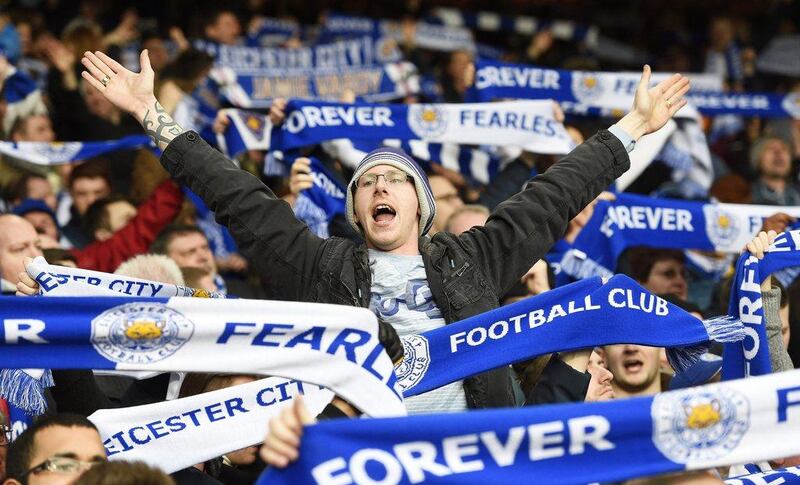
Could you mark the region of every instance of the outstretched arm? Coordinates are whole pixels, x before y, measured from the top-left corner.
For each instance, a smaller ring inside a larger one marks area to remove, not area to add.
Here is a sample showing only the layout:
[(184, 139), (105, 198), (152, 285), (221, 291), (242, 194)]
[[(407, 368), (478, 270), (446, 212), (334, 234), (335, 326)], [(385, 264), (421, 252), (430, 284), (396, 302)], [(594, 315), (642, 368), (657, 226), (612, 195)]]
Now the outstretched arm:
[[(529, 183), (524, 190), (498, 205), (491, 215), (484, 227), (471, 230), (458, 237), (464, 246), (482, 266), (484, 274), (491, 279), (498, 294), (502, 295), (565, 234), (569, 222), (628, 168), (630, 163), (626, 148), (611, 131), (602, 130)], [(682, 98), (689, 88), (689, 80), (677, 73), (650, 89), (650, 67), (645, 65), (636, 93), (631, 111), (617, 123), (613, 131), (628, 135), (634, 141), (661, 128), (687, 102)]]
[(154, 74), (146, 50), (141, 53), (141, 73), (133, 73), (101, 52), (85, 53), (82, 62), (87, 70), (81, 75), (115, 105), (136, 118), (163, 153), (160, 161), (174, 181), (189, 188), (198, 195), (215, 214), (217, 222), (229, 228), (243, 255), (249, 258), (254, 267), (270, 289), (272, 297), (303, 301), (318, 275), (318, 261), (324, 241), (312, 234), (304, 224), (296, 219), (289, 205), (279, 199), (256, 177), (241, 169), (191, 131), (185, 133), (157, 101), (153, 93)]
[(170, 142), (184, 131), (164, 109), (154, 95), (154, 72), (151, 66), (147, 49), (143, 50), (140, 56), (141, 73), (133, 73), (113, 59), (101, 52), (85, 52), (81, 62), (87, 70), (82, 72), (82, 77), (102, 93), (110, 102), (129, 113), (136, 118), (159, 149), (164, 150)]

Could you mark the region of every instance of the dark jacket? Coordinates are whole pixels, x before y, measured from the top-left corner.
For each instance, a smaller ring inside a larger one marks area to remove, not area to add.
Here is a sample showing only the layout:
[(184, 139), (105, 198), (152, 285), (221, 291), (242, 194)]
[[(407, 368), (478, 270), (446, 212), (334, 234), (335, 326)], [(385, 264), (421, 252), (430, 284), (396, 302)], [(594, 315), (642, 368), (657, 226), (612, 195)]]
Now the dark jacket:
[[(443, 232), (421, 240), (420, 247), (431, 292), (446, 322), (451, 323), (496, 308), (500, 299), (564, 233), (570, 220), (629, 167), (629, 155), (617, 138), (606, 130), (602, 130), (545, 172), (531, 180), (524, 190), (497, 206), (484, 227), (476, 227), (459, 236)], [(371, 278), (366, 247), (341, 238), (321, 239), (310, 232), (306, 225), (296, 219), (289, 205), (278, 198), (254, 176), (242, 170), (202, 140), (196, 132), (186, 132), (173, 140), (161, 156), (161, 163), (174, 179), (198, 194), (215, 214), (218, 222), (228, 227), (243, 254), (250, 260), (264, 281), (271, 297), (289, 300), (369, 307)], [(514, 404), (510, 372), (506, 366), (465, 380), (466, 397), (469, 408), (509, 406)]]

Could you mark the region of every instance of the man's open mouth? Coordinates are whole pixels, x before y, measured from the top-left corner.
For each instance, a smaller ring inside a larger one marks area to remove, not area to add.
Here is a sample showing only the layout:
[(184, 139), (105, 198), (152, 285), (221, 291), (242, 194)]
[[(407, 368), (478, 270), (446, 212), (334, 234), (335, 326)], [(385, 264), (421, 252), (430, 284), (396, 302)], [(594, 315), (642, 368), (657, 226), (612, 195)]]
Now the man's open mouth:
[(627, 360), (623, 363), (624, 369), (628, 372), (634, 373), (640, 371), (643, 367), (643, 361), (636, 359)]
[(386, 204), (378, 204), (373, 210), (372, 216), (374, 221), (378, 223), (388, 223), (394, 220), (396, 215), (396, 211), (390, 206)]

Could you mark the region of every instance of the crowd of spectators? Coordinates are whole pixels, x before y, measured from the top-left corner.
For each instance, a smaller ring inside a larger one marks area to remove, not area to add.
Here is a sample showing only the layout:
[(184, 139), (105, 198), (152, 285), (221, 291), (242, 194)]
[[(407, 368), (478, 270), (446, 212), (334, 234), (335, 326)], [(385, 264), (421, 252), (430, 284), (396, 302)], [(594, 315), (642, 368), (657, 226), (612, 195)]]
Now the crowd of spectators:
[[(24, 0), (0, 7), (0, 82), (6, 83), (18, 70), (36, 83), (38, 96), (21, 102), (6, 95), (11, 88), (5, 83), (0, 108), (3, 141), (32, 142), (112, 140), (143, 133), (140, 124), (82, 78), (80, 60), (86, 51), (102, 51), (138, 72), (140, 49), (147, 49), (156, 76), (155, 93), (166, 111), (178, 120), (215, 61), (191, 46), (194, 38), (235, 46), (266, 17), (290, 18), (306, 25), (318, 24), (327, 11), (417, 22), (438, 2), (263, 2), (127, 2)], [(275, 281), (267, 281), (256, 260), (243, 254), (203, 214), (206, 209), (171, 179), (151, 150), (141, 148), (56, 166), (37, 165), (6, 155), (0, 156), (0, 272), (3, 294), (15, 295), (26, 258), (44, 256), (49, 263), (173, 283), (244, 298), (274, 299)], [(507, 2), (500, 5), (507, 16), (526, 15), (595, 25), (606, 36), (624, 41), (627, 55), (604, 55), (587, 48), (584, 42), (560, 38), (547, 28), (528, 36), (506, 32), (474, 32), (478, 41), (501, 51), (503, 60), (564, 69), (637, 71), (645, 61), (656, 71), (720, 74), (728, 91), (800, 92), (800, 77), (759, 71), (756, 60), (773, 38), (800, 34), (800, 2), (785, 0), (763, 2), (612, 2), (601, 9), (588, 2)], [(9, 477), (9, 483), (57, 483), (36, 480), (49, 474), (73, 477), (88, 470), (77, 483), (126, 483), (122, 477), (140, 476), (144, 483), (253, 483), (264, 464), (255, 447), (235, 451), (168, 477), (144, 465), (107, 463), (99, 433), (85, 417), (98, 409), (164, 401), (170, 375), (141, 380), (92, 376), (91, 371), (54, 371), (48, 415), (39, 419), (9, 447), (10, 433), (0, 435), (0, 477)], [(713, 183), (702, 200), (776, 206), (762, 229), (781, 232), (797, 222), (781, 208), (800, 205), (800, 120), (729, 115), (703, 118), (703, 128), (713, 161)], [(625, 399), (719, 380), (718, 348), (689, 375), (674, 376), (662, 349), (635, 345), (613, 345), (594, 349), (587, 362), (570, 354), (555, 355), (513, 365), (514, 405)], [(461, 234), (484, 224), (499, 204), (519, 191), (533, 171), (545, 174), (556, 158), (526, 152), (509, 162), (487, 186), (434, 162), (427, 175), (436, 209), (429, 235), (441, 232)], [(655, 246), (631, 248), (621, 256), (616, 270), (700, 318), (726, 313), (734, 260), (728, 258), (727, 267), (711, 276), (695, 270), (683, 250), (661, 249)], [(467, 50), (438, 53), (400, 41), (402, 52), (436, 88), (398, 102), (463, 102), (476, 54)], [(775, 282), (763, 289), (771, 355), (782, 370), (800, 363), (800, 339), (791, 339), (792, 330), (800, 333), (800, 283), (786, 288)], [(296, 159), (283, 176), (265, 175), (266, 152), (249, 150), (236, 161), (290, 205), (313, 183), (306, 158)], [(530, 261), (530, 270), (496, 303), (507, 304), (553, 289), (555, 269), (543, 261)], [(628, 190), (645, 195), (681, 197), (668, 170), (657, 159)], [(190, 395), (252, 381), (254, 376), (227, 375), (222, 368), (219, 375), (189, 375), (180, 395)], [(567, 116), (565, 122), (576, 144), (617, 121), (611, 118)], [(315, 146), (306, 148), (346, 185), (354, 170)], [(362, 243), (363, 236), (342, 217), (330, 222), (330, 235)], [(562, 237), (571, 243), (591, 215), (591, 206), (571, 220)], [(463, 410), (476, 404), (461, 401), (419, 405), (420, 412)], [(446, 2), (466, 12), (496, 8), (484, 2)], [(283, 122), (285, 100), (276, 99), (268, 115), (275, 125)], [(208, 120), (210, 130), (221, 134), (229, 123), (222, 115)], [(0, 406), (0, 425), (8, 427), (7, 407)], [(332, 416), (351, 414), (346, 402)], [(304, 39), (290, 38), (285, 47), (300, 46)], [(724, 261), (727, 255), (703, 254)]]

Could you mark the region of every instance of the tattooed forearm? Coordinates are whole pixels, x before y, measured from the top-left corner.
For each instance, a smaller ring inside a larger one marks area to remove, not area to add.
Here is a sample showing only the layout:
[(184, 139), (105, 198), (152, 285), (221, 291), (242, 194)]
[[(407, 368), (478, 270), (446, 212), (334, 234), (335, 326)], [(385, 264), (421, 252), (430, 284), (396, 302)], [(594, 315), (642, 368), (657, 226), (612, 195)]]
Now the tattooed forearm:
[(183, 132), (183, 130), (156, 100), (153, 109), (147, 110), (142, 121), (142, 124), (146, 132), (157, 146), (163, 151), (172, 140)]

